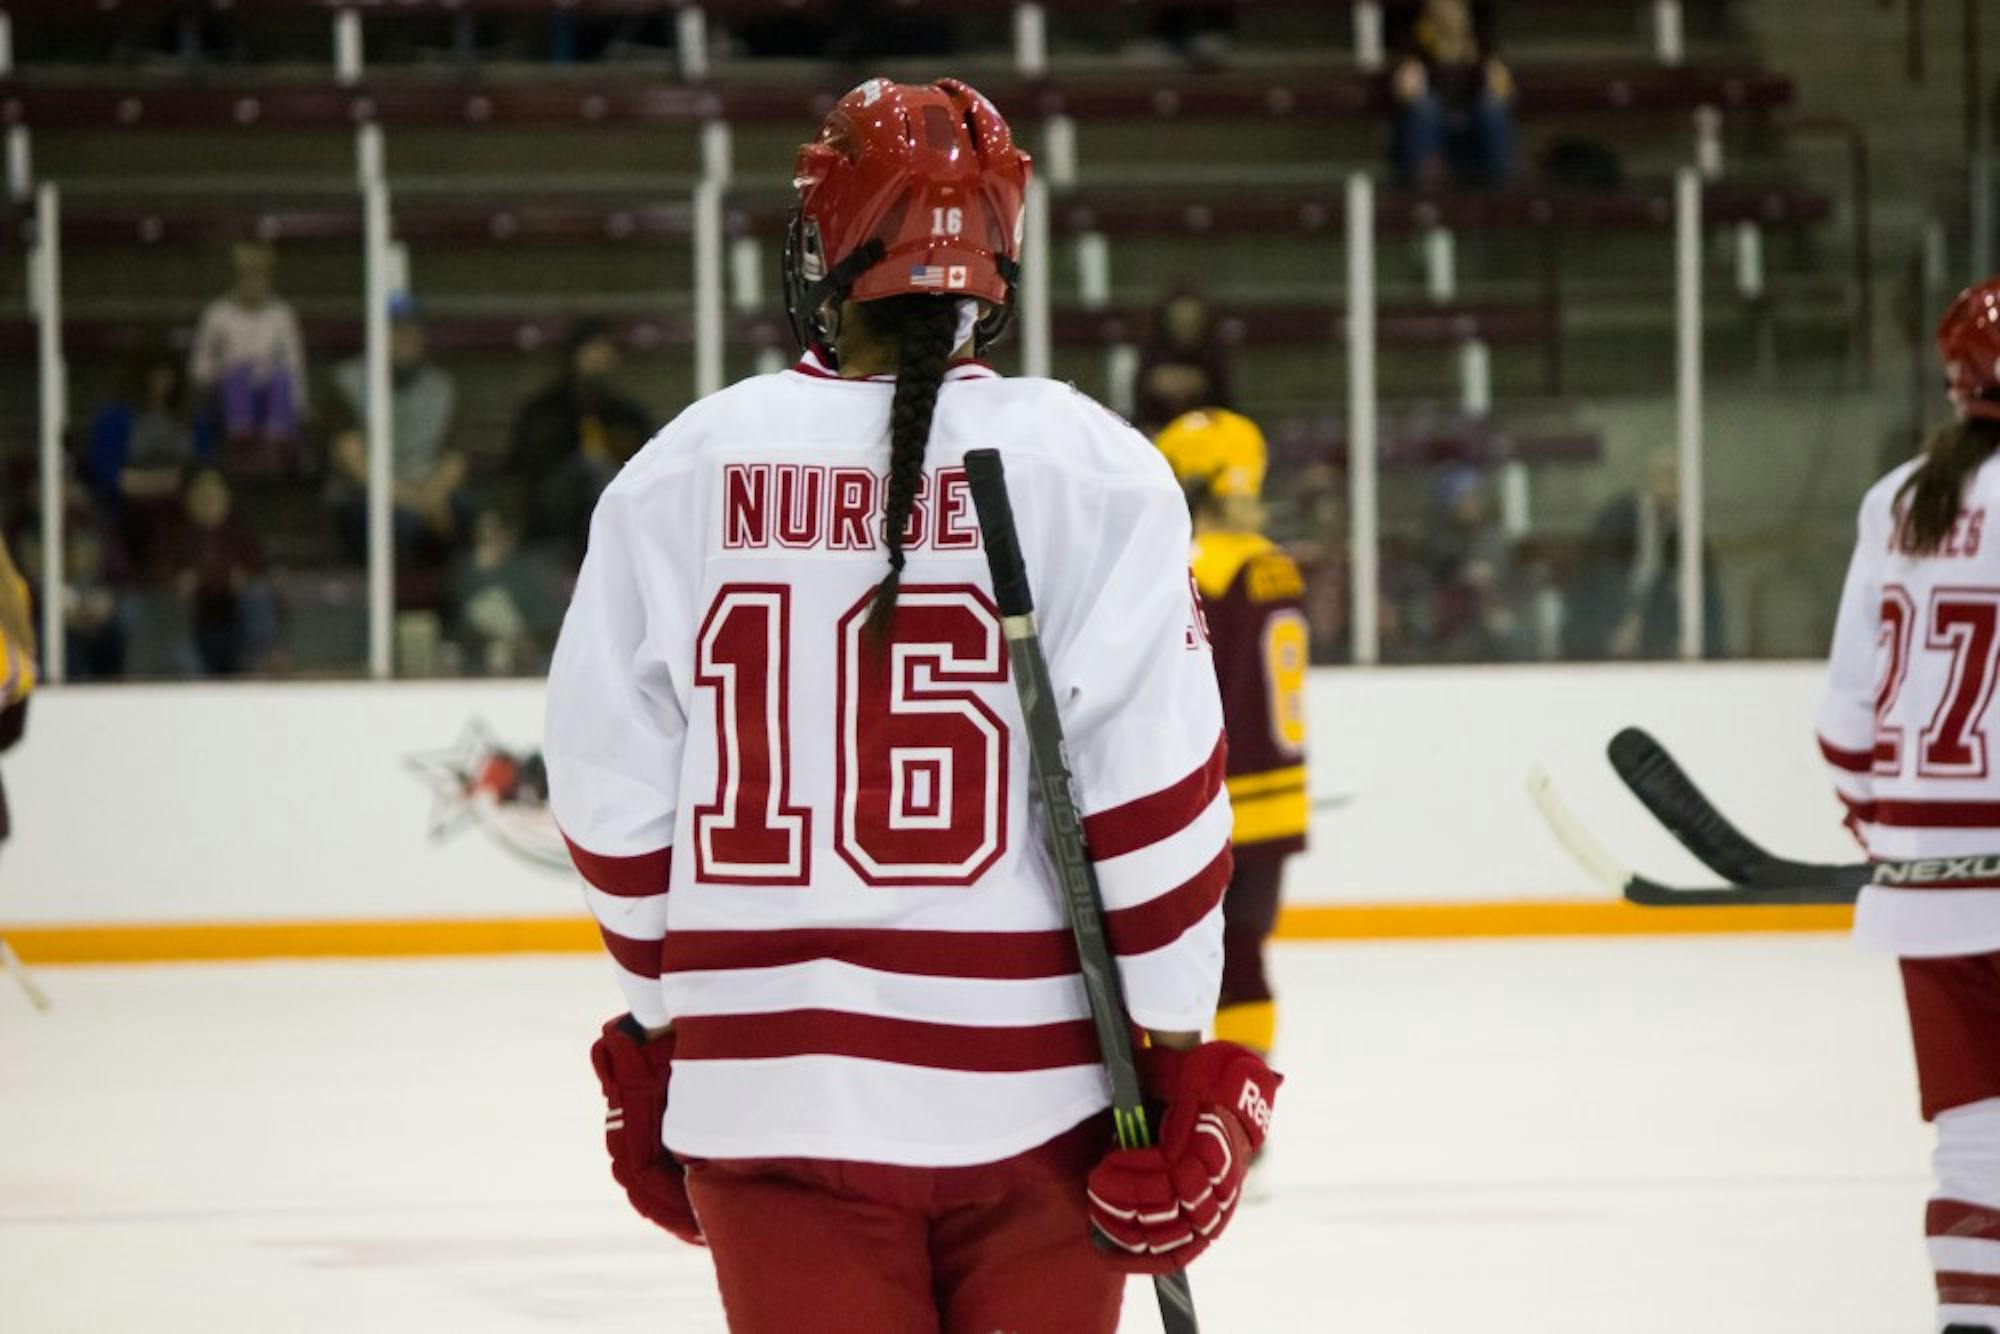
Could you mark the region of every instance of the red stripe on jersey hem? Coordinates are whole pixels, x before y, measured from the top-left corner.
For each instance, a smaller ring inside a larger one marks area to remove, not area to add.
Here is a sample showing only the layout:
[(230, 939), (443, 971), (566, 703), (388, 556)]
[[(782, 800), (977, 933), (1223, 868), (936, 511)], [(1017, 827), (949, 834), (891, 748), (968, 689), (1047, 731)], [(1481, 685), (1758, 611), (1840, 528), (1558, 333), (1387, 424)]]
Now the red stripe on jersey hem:
[(627, 971), (647, 978), (658, 979), (662, 974), (662, 941), (634, 939), (617, 934), (600, 925), (599, 930), (607, 950), (616, 962)]
[(564, 841), (575, 868), (591, 886), (613, 897), (647, 897), (668, 892), (671, 870), (671, 848), (663, 848), (653, 852), (626, 856), (612, 856), (590, 852), (563, 834)]
[(1092, 860), (1102, 862), (1158, 843), (1192, 824), (1211, 804), (1224, 783), (1227, 759), (1226, 738), (1219, 735), (1214, 749), (1201, 766), (1172, 785), (1148, 795), (1087, 817), (1083, 822)]
[(1864, 823), (1896, 828), (1968, 829), (1989, 828), (2000, 829), (2000, 802), (1976, 801), (1875, 800), (1857, 801), (1842, 794), (1842, 799), (1855, 819)]
[(1097, 1064), (1101, 1059), (1092, 1024), (1084, 1020), (1017, 1028), (991, 1028), (938, 1024), (826, 1010), (799, 1010), (768, 1014), (684, 1016), (675, 1019), (675, 1061), (776, 1059), (812, 1055), (840, 1056), (928, 1068), (986, 1073), (1013, 1073)]
[(1929, 1202), (1926, 1215), (1926, 1232), (1929, 1237), (1949, 1237), (1968, 1238), (2000, 1242), (2000, 1210), (1963, 1201), (1947, 1199), (1936, 1199)]
[(1233, 869), (1232, 849), (1226, 843), (1216, 857), (1193, 877), (1176, 888), (1145, 903), (1106, 914), (1106, 929), (1115, 953), (1128, 956), (1147, 953), (1170, 944), (1213, 911), (1221, 901)]
[(673, 931), (665, 942), (665, 971), (671, 973), (771, 967), (828, 960), (888, 973), (987, 980), (1028, 980), (1069, 976), (1079, 971), (1074, 941), (1067, 931), (1001, 932), (828, 928), (754, 931)]
[(1817, 739), (1823, 758), (1834, 767), (1848, 772), (1867, 774), (1872, 772), (1875, 755), (1873, 751), (1855, 751), (1835, 746), (1823, 736)]
[(1936, 1274), (1939, 1305), (2000, 1307), (2000, 1275), (1992, 1275), (1947, 1271), (1941, 1271)]

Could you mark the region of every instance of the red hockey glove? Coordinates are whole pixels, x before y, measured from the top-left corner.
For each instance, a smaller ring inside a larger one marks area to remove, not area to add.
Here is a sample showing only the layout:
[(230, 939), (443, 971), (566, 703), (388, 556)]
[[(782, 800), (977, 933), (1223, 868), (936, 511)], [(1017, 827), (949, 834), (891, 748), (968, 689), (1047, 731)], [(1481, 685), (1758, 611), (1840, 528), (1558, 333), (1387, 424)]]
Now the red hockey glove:
[(590, 1054), (607, 1102), (606, 1143), (612, 1162), (612, 1174), (638, 1213), (682, 1240), (698, 1245), (706, 1244), (686, 1191), (684, 1167), (661, 1144), (661, 1125), (667, 1101), (674, 1044), (671, 1032), (649, 1040), (629, 1014), (608, 1022)]
[(1213, 1242), (1232, 1215), (1253, 1154), (1264, 1141), (1276, 1092), (1283, 1079), (1250, 1050), (1225, 1042), (1209, 1042), (1190, 1052), (1148, 1047), (1137, 1054), (1147, 1099), (1165, 1104), (1153, 1148), (1109, 1152), (1089, 1177), (1089, 1217), (1104, 1241), (1109, 1262), (1122, 1272), (1155, 1275), (1181, 1269)]

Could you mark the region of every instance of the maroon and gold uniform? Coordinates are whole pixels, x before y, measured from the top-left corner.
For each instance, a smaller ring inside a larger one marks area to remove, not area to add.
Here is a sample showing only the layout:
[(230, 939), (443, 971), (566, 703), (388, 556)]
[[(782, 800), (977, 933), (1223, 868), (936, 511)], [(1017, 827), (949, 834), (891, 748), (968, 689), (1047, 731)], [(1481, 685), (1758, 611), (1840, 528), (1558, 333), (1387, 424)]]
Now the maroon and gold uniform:
[[(32, 624), (30, 620), (31, 600), (26, 586), (0, 548), (0, 752), (7, 749), (20, 739), (24, 728), (28, 694), (33, 690), (36, 678)], [(0, 842), (4, 842), (11, 830), (4, 790), (0, 790)]]
[(1276, 924), (1284, 859), (1304, 849), (1309, 813), (1305, 766), (1306, 730), (1304, 691), (1310, 637), (1302, 606), (1303, 583), (1295, 562), (1267, 539), (1254, 533), (1215, 531), (1197, 537), (1193, 567), (1203, 598), (1212, 642), (1228, 740), (1227, 786), (1234, 812), (1235, 869), (1225, 899), (1225, 962), (1216, 1028), (1218, 1037), (1268, 1051), (1276, 1035), (1275, 1005), (1262, 962), (1263, 946)]
[(1276, 1009), (1263, 964), (1263, 945), (1276, 926), (1285, 858), (1303, 849), (1310, 815), (1306, 769), (1307, 723), (1304, 700), (1310, 641), (1301, 573), (1290, 557), (1254, 529), (1267, 455), (1261, 432), (1246, 418), (1223, 410), (1190, 413), (1165, 428), (1157, 442), (1189, 492), (1197, 513), (1192, 569), (1205, 606), (1228, 741), (1227, 786), (1234, 814), (1235, 869), (1224, 899), (1225, 959), (1215, 1035), (1268, 1053), (1276, 1035)]

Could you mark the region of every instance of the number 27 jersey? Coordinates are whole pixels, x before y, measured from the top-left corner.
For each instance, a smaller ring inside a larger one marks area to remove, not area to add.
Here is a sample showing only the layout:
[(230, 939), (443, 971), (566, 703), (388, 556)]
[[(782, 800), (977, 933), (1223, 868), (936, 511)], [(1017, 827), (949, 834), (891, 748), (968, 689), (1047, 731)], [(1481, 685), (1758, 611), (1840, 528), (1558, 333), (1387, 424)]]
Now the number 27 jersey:
[[(1918, 557), (1901, 540), (1894, 510), (1897, 496), (1918, 465), (1915, 461), (1896, 469), (1870, 489), (1861, 506), (1856, 546), (1843, 593), (1818, 721), (1820, 746), (1853, 829), (1875, 860), (1906, 860), (2000, 855), (2000, 744), (1991, 710), (2000, 660), (2000, 461), (1988, 460), (1967, 483), (1959, 520), (1936, 552)], [(1872, 946), (1912, 958), (2000, 951), (2000, 877), (1984, 881), (1865, 888), (1856, 911), (1856, 936)]]
[(1220, 977), (1221, 894), (1230, 873), (1230, 814), (1213, 659), (1195, 621), (1184, 501), (1163, 460), (1140, 435), (1067, 386), (959, 365), (940, 391), (891, 645), (878, 646), (865, 628), (872, 591), (887, 569), (880, 531), (892, 382), (833, 378), (810, 362), (736, 385), (691, 407), (630, 463), (603, 496), (551, 673), (545, 743), (554, 806), (636, 1018), (676, 1030), (676, 1064), (664, 1139), (677, 1152), (715, 1158), (798, 1156), (938, 1167), (994, 1161), (1033, 1148), (1109, 1103), (1074, 949), (1029, 793), (1030, 758), (962, 461), (970, 447), (1001, 451), (1130, 1012), (1146, 1028), (1195, 1031), (1211, 1018)]

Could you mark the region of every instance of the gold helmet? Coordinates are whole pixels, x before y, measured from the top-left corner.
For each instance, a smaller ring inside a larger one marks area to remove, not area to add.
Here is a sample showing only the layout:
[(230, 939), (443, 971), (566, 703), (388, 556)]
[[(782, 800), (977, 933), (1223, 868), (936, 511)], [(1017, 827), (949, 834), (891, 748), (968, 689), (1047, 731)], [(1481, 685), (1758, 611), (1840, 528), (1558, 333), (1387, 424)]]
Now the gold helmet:
[(1237, 413), (1219, 409), (1201, 409), (1184, 414), (1165, 427), (1155, 441), (1183, 485), (1205, 481), (1210, 494), (1219, 498), (1259, 498), (1267, 467), (1267, 446), (1263, 435), (1254, 422)]

